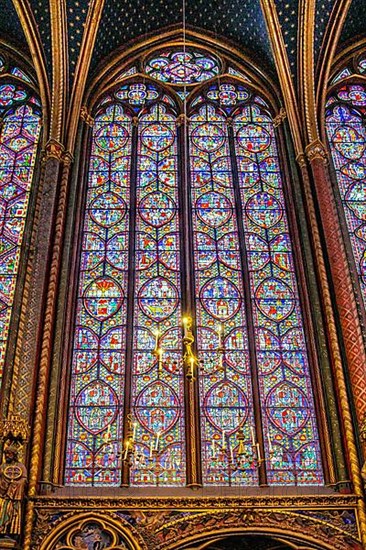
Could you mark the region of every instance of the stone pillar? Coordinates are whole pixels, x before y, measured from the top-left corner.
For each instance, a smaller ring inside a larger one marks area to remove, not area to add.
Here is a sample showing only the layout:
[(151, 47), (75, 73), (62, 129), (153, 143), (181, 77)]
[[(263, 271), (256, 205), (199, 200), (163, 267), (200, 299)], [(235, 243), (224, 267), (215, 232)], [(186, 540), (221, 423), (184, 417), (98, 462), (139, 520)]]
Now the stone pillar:
[(352, 277), (348, 261), (333, 191), (328, 164), (328, 157), (325, 147), (320, 141), (316, 140), (306, 147), (306, 155), (309, 161), (313, 175), (317, 200), (322, 223), (328, 256), (329, 266), (332, 278), (336, 305), (339, 316), (348, 368), (358, 421), (360, 424), (366, 412), (366, 358), (365, 347)]

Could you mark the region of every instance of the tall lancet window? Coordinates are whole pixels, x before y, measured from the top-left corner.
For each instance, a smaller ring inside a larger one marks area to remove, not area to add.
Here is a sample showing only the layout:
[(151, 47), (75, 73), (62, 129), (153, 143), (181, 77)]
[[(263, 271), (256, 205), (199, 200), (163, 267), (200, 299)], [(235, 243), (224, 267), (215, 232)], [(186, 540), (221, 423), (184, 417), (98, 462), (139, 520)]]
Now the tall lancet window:
[(181, 486), (199, 484), (215, 486), (272, 484), (291, 485), (322, 485), (323, 479), (318, 433), (302, 313), (273, 124), (267, 103), (253, 92), (250, 85), (240, 83), (240, 73), (212, 55), (199, 51), (174, 49), (145, 58), (143, 66), (125, 70), (125, 81), (102, 97), (96, 109), (82, 235), (72, 368), (66, 466), (67, 485)]
[(41, 125), (41, 110), (39, 102), (32, 88), (31, 79), (4, 54), (0, 54), (0, 210), (0, 381), (2, 377), (14, 299), (20, 265), (22, 244), (38, 142)]
[[(364, 303), (366, 304), (366, 186), (365, 180), (366, 176), (366, 132), (365, 127), (366, 105), (366, 87), (364, 80), (357, 83), (348, 80), (340, 85), (328, 100), (326, 114), (326, 128), (330, 146), (346, 223), (353, 253)], [(365, 60), (361, 60), (359, 68), (360, 72), (364, 71)], [(348, 77), (352, 72), (345, 69), (342, 77)]]

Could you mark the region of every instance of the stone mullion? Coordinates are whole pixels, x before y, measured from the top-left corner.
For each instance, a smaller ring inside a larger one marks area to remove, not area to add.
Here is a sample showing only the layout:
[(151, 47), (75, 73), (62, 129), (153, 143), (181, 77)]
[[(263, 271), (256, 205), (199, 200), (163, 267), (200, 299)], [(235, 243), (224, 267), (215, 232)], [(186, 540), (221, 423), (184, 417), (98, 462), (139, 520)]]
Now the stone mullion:
[[(179, 179), (181, 212), (180, 229), (180, 243), (182, 263), (182, 278), (184, 282), (182, 289), (182, 296), (183, 316), (190, 315), (193, 321), (193, 334), (197, 337), (195, 296), (195, 281), (192, 210), (192, 206), (189, 154), (189, 121), (184, 113), (177, 120), (178, 129), (179, 159)], [(202, 486), (201, 441), (200, 408), (199, 387), (197, 377), (189, 379), (186, 371), (187, 365), (184, 365), (185, 415), (187, 486), (194, 489)], [(197, 357), (197, 339), (193, 344), (193, 350)], [(193, 368), (197, 369), (197, 365)]]

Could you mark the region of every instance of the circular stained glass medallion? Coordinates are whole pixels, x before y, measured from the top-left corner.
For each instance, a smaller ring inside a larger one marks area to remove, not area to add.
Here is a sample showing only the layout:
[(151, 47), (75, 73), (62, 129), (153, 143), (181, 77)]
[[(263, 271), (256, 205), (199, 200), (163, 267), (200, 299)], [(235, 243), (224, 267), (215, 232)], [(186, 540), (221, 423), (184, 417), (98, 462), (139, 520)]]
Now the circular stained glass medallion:
[(270, 135), (265, 128), (257, 124), (245, 124), (238, 130), (237, 135), (237, 139), (240, 146), (248, 152), (257, 153), (261, 152), (265, 150), (269, 147), (271, 140)]
[(196, 203), (197, 212), (198, 216), (204, 223), (210, 227), (217, 228), (223, 225), (231, 218), (233, 209), (231, 202), (223, 194), (215, 192), (208, 192), (199, 197)]
[(361, 162), (350, 162), (341, 167), (340, 171), (345, 175), (350, 178), (355, 180), (359, 180), (366, 179), (366, 165)]
[(224, 381), (213, 386), (209, 391), (205, 399), (204, 408), (206, 414), (209, 421), (216, 429), (223, 430), (229, 434), (235, 432), (246, 420), (248, 408), (248, 403), (243, 391), (235, 384), (228, 381)]
[(337, 128), (332, 137), (333, 142), (335, 147), (343, 157), (348, 158), (346, 159), (356, 160), (360, 158), (364, 152), (366, 147), (366, 142), (365, 137), (360, 134), (356, 129), (350, 126), (345, 125)]
[(278, 223), (282, 217), (282, 207), (275, 197), (271, 194), (264, 192), (262, 193), (258, 193), (252, 196), (248, 201), (246, 205), (246, 212), (251, 221), (259, 226), (267, 229), (272, 227)]
[(105, 125), (96, 132), (95, 137), (95, 141), (99, 148), (105, 151), (111, 152), (115, 152), (121, 149), (126, 143), (129, 137), (129, 134), (126, 128), (122, 125), (115, 122), (110, 123)]
[(241, 296), (237, 287), (227, 279), (222, 277), (217, 277), (207, 282), (202, 288), (200, 294), (201, 303), (207, 312), (214, 317), (222, 321), (230, 319), (236, 314), (240, 307), (241, 303)]
[(115, 314), (121, 308), (123, 297), (123, 291), (119, 284), (113, 279), (107, 276), (103, 276), (94, 280), (86, 289), (83, 298), (84, 305), (89, 314), (96, 319), (100, 321), (103, 321)]
[(138, 419), (145, 429), (154, 434), (158, 433), (162, 434), (167, 432), (173, 427), (179, 416), (179, 400), (176, 394), (168, 385), (161, 381), (155, 381), (144, 389), (138, 396), (134, 408)]
[(265, 280), (257, 287), (255, 296), (257, 305), (261, 312), (268, 318), (274, 321), (280, 322), (281, 321), (290, 315), (294, 308), (294, 297), (291, 288), (283, 282), (275, 278), (269, 278)]
[(308, 402), (304, 393), (297, 387), (285, 381), (272, 389), (268, 394), (266, 401), (267, 414), (274, 425), (284, 433), (292, 436), (305, 427), (310, 414)]
[(142, 143), (149, 149), (156, 152), (159, 152), (164, 150), (173, 144), (175, 136), (171, 128), (164, 124), (156, 123), (147, 126), (142, 130), (141, 137)]
[(205, 152), (211, 153), (217, 150), (224, 144), (225, 140), (225, 133), (221, 126), (207, 122), (200, 125), (195, 128), (192, 133), (192, 140), (195, 146), (199, 149)]
[(108, 192), (100, 195), (91, 203), (90, 210), (90, 216), (100, 226), (109, 228), (121, 221), (125, 216), (127, 208), (125, 201), (115, 193)]
[(144, 314), (157, 322), (161, 321), (169, 317), (175, 310), (178, 304), (178, 292), (175, 286), (168, 280), (162, 277), (157, 277), (145, 283), (141, 288), (138, 295), (139, 299), (139, 304)]
[(218, 60), (210, 55), (204, 55), (196, 51), (170, 51), (163, 52), (148, 59), (145, 68), (146, 73), (157, 80), (177, 85), (189, 85), (205, 81), (219, 74), (220, 68)]
[(118, 399), (114, 390), (103, 381), (94, 381), (81, 390), (76, 399), (75, 406), (76, 416), (80, 424), (90, 433), (96, 434), (102, 431), (113, 422), (117, 414)]
[(349, 207), (358, 219), (366, 221), (366, 190), (364, 182), (357, 182), (350, 186), (347, 192), (345, 197), (347, 206)]
[(175, 214), (176, 206), (174, 202), (167, 194), (159, 192), (154, 192), (147, 195), (140, 201), (138, 209), (139, 214), (146, 223), (154, 227), (160, 227), (171, 221)]

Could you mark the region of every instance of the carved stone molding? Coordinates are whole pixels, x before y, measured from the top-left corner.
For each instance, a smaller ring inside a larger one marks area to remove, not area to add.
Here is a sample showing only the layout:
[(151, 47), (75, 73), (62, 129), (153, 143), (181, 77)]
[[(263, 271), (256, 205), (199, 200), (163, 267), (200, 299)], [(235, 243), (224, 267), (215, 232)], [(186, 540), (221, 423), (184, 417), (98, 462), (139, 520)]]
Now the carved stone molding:
[(74, 159), (73, 155), (70, 152), (66, 151), (65, 151), (62, 156), (62, 161), (65, 167), (66, 166), (70, 166), (72, 163)]
[(284, 496), (280, 495), (248, 496), (196, 497), (124, 497), (85, 496), (80, 497), (59, 495), (33, 497), (32, 500), (37, 508), (52, 508), (63, 507), (73, 509), (112, 508), (118, 508), (122, 506), (128, 508), (161, 509), (195, 509), (200, 510), (210, 508), (224, 509), (229, 508), (240, 508), (257, 507), (261, 508), (272, 507), (292, 507), (296, 508), (333, 507), (339, 508), (346, 507), (353, 507), (357, 506), (358, 496), (336, 493), (324, 495), (290, 495)]
[(210, 498), (122, 498), (83, 497), (79, 498), (39, 497), (34, 499), (36, 516), (33, 533), (33, 550), (53, 550), (59, 542), (62, 548), (73, 550), (72, 538), (78, 532), (83, 533), (83, 526), (94, 522), (101, 528), (114, 530), (116, 534), (114, 549), (119, 549), (123, 538), (127, 550), (138, 548), (149, 550), (177, 550), (212, 534), (225, 534), (253, 532), (272, 533), (310, 544), (318, 544), (321, 549), (337, 550), (361, 548), (356, 507), (357, 499), (353, 496), (341, 495), (305, 496)]

